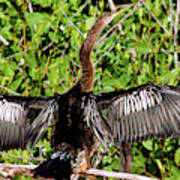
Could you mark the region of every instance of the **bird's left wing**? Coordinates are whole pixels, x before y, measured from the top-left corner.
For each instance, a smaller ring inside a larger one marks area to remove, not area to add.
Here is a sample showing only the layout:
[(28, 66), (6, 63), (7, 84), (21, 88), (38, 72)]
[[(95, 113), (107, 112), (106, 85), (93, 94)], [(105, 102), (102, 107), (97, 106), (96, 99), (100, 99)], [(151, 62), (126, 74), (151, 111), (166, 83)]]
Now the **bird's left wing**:
[(136, 142), (141, 141), (155, 137), (180, 137), (180, 88), (176, 87), (155, 85), (151, 83), (139, 87), (125, 91), (106, 93), (97, 96), (97, 106), (100, 112), (105, 115), (104, 121), (106, 121), (107, 127), (106, 129), (109, 129), (109, 137), (111, 141), (120, 142)]

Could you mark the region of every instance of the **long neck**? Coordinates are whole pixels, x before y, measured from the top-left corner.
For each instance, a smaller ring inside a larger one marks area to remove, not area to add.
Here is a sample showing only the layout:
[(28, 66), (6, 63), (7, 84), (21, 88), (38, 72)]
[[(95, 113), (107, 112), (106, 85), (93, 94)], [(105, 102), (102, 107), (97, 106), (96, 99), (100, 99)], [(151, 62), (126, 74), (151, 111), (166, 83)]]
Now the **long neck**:
[(82, 91), (84, 92), (88, 92), (92, 91), (94, 84), (94, 79), (95, 71), (93, 63), (90, 56), (94, 46), (98, 38), (98, 37), (105, 27), (105, 26), (111, 22), (115, 15), (115, 13), (109, 13), (102, 16), (98, 19), (88, 35), (88, 36), (82, 45), (80, 50), (79, 57), (81, 62), (82, 68), (82, 73), (81, 77), (79, 81), (81, 88)]

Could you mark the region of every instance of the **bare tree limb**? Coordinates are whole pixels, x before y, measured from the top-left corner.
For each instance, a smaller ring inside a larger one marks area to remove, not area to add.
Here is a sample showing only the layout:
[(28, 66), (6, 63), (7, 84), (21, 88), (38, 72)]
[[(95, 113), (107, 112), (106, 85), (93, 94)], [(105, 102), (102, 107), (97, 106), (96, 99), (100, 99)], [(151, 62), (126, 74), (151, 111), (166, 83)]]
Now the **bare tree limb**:
[(124, 178), (128, 180), (155, 180), (155, 179), (139, 175), (133, 174), (124, 173), (114, 172), (107, 171), (103, 170), (93, 169), (89, 169), (84, 172), (85, 173), (79, 172), (79, 174), (82, 174), (90, 175), (99, 176), (105, 177), (118, 178)]
[(32, 170), (36, 168), (37, 167), (39, 166), (37, 165), (22, 165), (12, 164), (8, 164), (2, 163), (1, 165), (0, 163), (0, 168), (23, 168)]
[[(124, 173), (114, 172), (107, 171), (103, 170), (93, 169), (89, 169), (84, 172), (79, 171), (78, 173), (76, 170), (75, 174), (86, 175), (100, 176), (104, 177), (121, 178), (126, 178), (128, 180), (155, 180), (155, 179), (139, 175), (133, 174)], [(16, 175), (16, 172), (21, 174), (18, 175), (24, 175), (28, 176), (33, 177), (34, 173), (33, 171), (36, 167), (37, 169), (37, 165), (25, 165), (7, 164), (0, 164), (0, 174), (5, 176), (5, 177), (9, 176), (11, 177), (13, 176), (9, 174), (7, 170), (13, 170), (14, 168), (14, 175)]]

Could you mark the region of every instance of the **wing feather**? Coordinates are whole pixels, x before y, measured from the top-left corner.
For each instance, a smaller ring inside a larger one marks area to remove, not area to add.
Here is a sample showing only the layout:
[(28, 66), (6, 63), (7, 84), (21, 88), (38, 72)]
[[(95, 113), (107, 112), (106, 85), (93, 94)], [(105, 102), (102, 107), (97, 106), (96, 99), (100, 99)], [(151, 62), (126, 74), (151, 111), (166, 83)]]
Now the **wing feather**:
[(180, 88), (176, 87), (168, 86), (161, 86), (150, 83), (127, 91), (122, 91), (114, 93), (109, 93), (97, 95), (97, 103), (98, 109), (102, 112), (105, 108), (108, 112), (106, 118), (106, 120), (111, 130), (109, 133), (110, 138), (109, 139), (113, 138), (115, 142), (136, 142), (145, 140), (154, 137), (170, 137), (174, 136), (176, 137), (180, 137)]
[(25, 149), (26, 145), (31, 145), (37, 142), (41, 135), (47, 126), (48, 122), (52, 119), (52, 115), (56, 105), (56, 101), (54, 97), (44, 98), (34, 98), (15, 96), (0, 95), (0, 149), (5, 149), (16, 148), (20, 147)]

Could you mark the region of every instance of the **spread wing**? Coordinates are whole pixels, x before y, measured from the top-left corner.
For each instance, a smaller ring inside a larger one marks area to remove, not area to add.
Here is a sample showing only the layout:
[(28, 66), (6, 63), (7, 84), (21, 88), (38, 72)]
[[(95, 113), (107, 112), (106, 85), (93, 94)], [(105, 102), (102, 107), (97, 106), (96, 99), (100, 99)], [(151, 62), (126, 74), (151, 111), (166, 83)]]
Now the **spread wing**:
[(158, 86), (151, 83), (137, 88), (131, 89), (127, 91), (123, 91), (111, 93), (107, 93), (97, 96), (97, 102), (99, 111), (101, 111), (101, 114), (106, 114), (107, 129), (109, 129), (109, 136), (111, 139), (111, 141), (120, 142), (136, 142), (141, 141), (155, 137), (180, 137), (180, 88), (176, 87), (166, 86)]
[(53, 113), (55, 111), (56, 101), (55, 99), (50, 97), (48, 98), (32, 98), (28, 97), (12, 96), (0, 95), (0, 149), (4, 149), (17, 148), (19, 147), (24, 148), (28, 145), (35, 145), (35, 144), (39, 139), (51, 119), (52, 119)]

